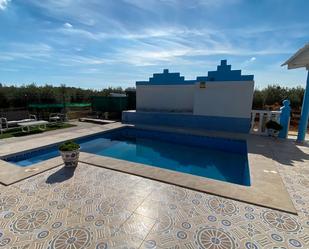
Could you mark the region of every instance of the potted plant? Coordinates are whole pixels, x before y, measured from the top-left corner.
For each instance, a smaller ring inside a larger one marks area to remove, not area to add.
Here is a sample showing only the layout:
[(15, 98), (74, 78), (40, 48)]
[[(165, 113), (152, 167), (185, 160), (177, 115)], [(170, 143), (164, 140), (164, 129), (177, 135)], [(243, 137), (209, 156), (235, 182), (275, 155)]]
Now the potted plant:
[(59, 150), (60, 152), (65, 165), (65, 167), (75, 167), (78, 165), (78, 161), (79, 157), (80, 148), (79, 144), (78, 144), (73, 141), (68, 141), (66, 142), (65, 142), (59, 146)]
[(271, 120), (269, 120), (266, 124), (267, 132), (269, 136), (276, 137), (279, 135), (280, 129), (281, 131), (283, 127), (278, 122)]

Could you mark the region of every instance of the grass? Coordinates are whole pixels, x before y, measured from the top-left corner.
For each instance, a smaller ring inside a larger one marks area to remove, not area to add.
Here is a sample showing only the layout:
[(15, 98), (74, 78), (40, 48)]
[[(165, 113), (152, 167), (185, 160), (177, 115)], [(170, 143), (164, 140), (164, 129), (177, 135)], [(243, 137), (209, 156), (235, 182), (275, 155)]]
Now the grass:
[(21, 128), (17, 128), (9, 130), (10, 131), (3, 132), (3, 134), (0, 134), (0, 139), (3, 139), (13, 137), (18, 137), (30, 135), (36, 134), (43, 133), (47, 131), (51, 131), (61, 129), (73, 127), (77, 126), (72, 124), (66, 123), (62, 123), (64, 124), (57, 124), (47, 125), (46, 130), (43, 131), (37, 128), (33, 129), (28, 133), (23, 133), (21, 130)]

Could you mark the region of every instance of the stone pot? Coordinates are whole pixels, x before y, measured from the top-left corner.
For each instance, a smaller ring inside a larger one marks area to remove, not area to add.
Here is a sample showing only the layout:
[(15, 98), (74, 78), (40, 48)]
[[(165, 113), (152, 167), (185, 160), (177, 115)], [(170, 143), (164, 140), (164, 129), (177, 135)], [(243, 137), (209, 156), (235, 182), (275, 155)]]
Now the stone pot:
[(271, 129), (267, 129), (267, 132), (268, 136), (274, 137), (278, 137), (279, 133), (279, 130)]
[(61, 155), (65, 165), (65, 167), (77, 167), (79, 158), (80, 149), (76, 149), (78, 150), (70, 151), (60, 151)]

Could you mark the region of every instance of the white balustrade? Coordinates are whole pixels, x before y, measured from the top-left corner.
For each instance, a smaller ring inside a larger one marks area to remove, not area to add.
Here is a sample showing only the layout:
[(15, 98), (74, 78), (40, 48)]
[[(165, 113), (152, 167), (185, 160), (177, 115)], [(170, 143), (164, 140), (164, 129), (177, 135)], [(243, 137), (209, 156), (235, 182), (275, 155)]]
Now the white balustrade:
[(265, 135), (267, 134), (266, 123), (270, 120), (276, 121), (276, 122), (280, 123), (280, 117), (281, 111), (276, 111), (256, 110), (252, 110), (251, 113), (251, 126), (250, 133), (252, 134)]

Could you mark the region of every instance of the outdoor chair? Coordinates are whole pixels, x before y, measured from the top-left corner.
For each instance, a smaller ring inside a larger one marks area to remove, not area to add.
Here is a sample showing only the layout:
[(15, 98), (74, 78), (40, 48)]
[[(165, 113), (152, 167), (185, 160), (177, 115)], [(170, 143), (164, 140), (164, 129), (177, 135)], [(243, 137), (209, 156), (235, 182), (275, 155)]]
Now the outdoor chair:
[(66, 118), (66, 115), (61, 113), (51, 113), (49, 116), (49, 122), (52, 123), (56, 124), (65, 122)]
[(7, 118), (3, 117), (0, 118), (0, 130), (2, 135), (2, 132), (7, 130), (11, 128), (14, 128), (18, 126), (18, 123), (22, 123), (29, 122), (37, 121), (37, 119), (36, 115), (30, 114), (29, 113), (29, 117), (25, 119), (15, 120), (8, 120)]

